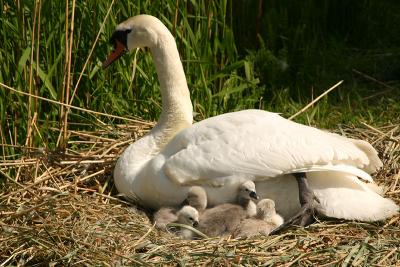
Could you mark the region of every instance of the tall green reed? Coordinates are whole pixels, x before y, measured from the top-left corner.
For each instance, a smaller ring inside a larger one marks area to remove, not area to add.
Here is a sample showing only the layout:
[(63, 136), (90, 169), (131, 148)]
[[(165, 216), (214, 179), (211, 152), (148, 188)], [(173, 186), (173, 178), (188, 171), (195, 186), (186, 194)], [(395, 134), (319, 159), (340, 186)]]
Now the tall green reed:
[[(111, 48), (108, 44), (108, 40), (117, 24), (131, 16), (146, 12), (159, 17), (173, 33), (176, 38), (186, 73), (196, 113), (200, 119), (228, 111), (254, 106), (261, 94), (257, 88), (258, 80), (252, 70), (252, 64), (238, 55), (228, 14), (232, 6), (231, 1), (212, 1), (206, 2), (188, 1), (116, 1), (107, 20), (103, 31), (91, 57), (74, 96), (70, 95), (76, 83), (110, 5), (110, 1), (52, 1), (48, 0), (26, 1), (8, 1), (0, 0), (2, 15), (0, 19), (2, 44), (0, 51), (0, 58), (2, 65), (0, 72), (0, 81), (22, 92), (29, 92), (33, 97), (24, 96), (1, 89), (0, 111), (5, 115), (1, 117), (1, 133), (2, 143), (18, 146), (26, 144), (27, 136), (30, 136), (29, 145), (34, 146), (54, 148), (66, 142), (66, 127), (69, 122), (94, 122), (93, 116), (79, 111), (72, 111), (66, 116), (67, 109), (44, 101), (35, 99), (35, 95), (67, 103), (73, 98), (72, 105), (116, 115), (156, 119), (160, 111), (160, 93), (154, 66), (148, 52), (141, 50), (137, 55), (138, 63), (133, 81), (133, 62), (134, 52), (129, 54), (105, 71), (101, 70), (101, 64)], [(121, 122), (108, 118), (100, 118), (107, 123)], [(17, 152), (12, 148), (5, 148), (11, 156)], [(69, 127), (78, 127), (72, 123)]]
[[(325, 125), (325, 121), (333, 122), (329, 118), (332, 103), (337, 104), (337, 114), (354, 113), (355, 105), (364, 115), (367, 108), (354, 103), (377, 91), (354, 77), (351, 68), (357, 68), (367, 73), (376, 73), (378, 78), (394, 80), (399, 64), (396, 28), (389, 25), (396, 25), (395, 3), (381, 3), (365, 0), (353, 5), (329, 0), (297, 2), (289, 1), (248, 1), (244, 0), (188, 1), (173, 0), (159, 1), (144, 0), (130, 1), (114, 1), (110, 15), (104, 19), (112, 1), (57, 1), (47, 0), (25, 1), (0, 0), (0, 81), (22, 92), (26, 92), (66, 103), (67, 91), (72, 105), (111, 114), (155, 120), (160, 112), (160, 91), (154, 66), (148, 51), (142, 50), (138, 51), (136, 70), (133, 63), (135, 52), (126, 55), (104, 72), (101, 68), (101, 63), (111, 49), (107, 42), (117, 24), (131, 16), (143, 13), (154, 15), (161, 19), (175, 36), (186, 73), (197, 119), (244, 108), (263, 108), (292, 114), (311, 98), (345, 77), (347, 84), (319, 104), (311, 111), (297, 119), (303, 122), (318, 121)], [(113, 118), (99, 117), (80, 111), (73, 110), (65, 117), (66, 110), (57, 105), (11, 92), (1, 87), (0, 96), (1, 143), (16, 147), (2, 147), (3, 159), (8, 155), (18, 156), (22, 151), (16, 148), (27, 143), (27, 135), (31, 146), (53, 148), (66, 142), (59, 139), (60, 133), (66, 133), (66, 126), (73, 128), (88, 127), (78, 123), (87, 123), (95, 126), (97, 118), (110, 125), (123, 122)], [(105, 26), (83, 73), (82, 70), (104, 20)], [(337, 115), (338, 121), (353, 120), (350, 116)], [(386, 35), (379, 34), (378, 25), (385, 28)], [(74, 31), (71, 31), (72, 15), (74, 11)], [(392, 109), (396, 111), (399, 107), (390, 102)], [(355, 29), (347, 27), (350, 23), (356, 25)], [(82, 78), (77, 86), (78, 77), (82, 74)], [(389, 53), (383, 53), (386, 45)], [(72, 44), (70, 51), (65, 48)], [(76, 94), (72, 95), (75, 86)]]

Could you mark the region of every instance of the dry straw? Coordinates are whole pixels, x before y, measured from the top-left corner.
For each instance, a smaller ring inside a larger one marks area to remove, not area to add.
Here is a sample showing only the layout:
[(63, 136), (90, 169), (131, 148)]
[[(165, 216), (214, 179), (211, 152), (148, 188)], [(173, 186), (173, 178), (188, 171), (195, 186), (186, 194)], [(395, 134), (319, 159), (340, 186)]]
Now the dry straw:
[[(189, 241), (182, 240), (169, 233), (161, 232), (154, 228), (145, 211), (118, 197), (112, 182), (112, 171), (116, 160), (125, 147), (149, 130), (149, 123), (137, 123), (129, 125), (122, 125), (112, 128), (108, 126), (96, 132), (69, 131), (70, 141), (76, 148), (62, 153), (35, 150), (17, 160), (5, 160), (0, 163), (0, 170), (7, 180), (0, 197), (1, 205), (0, 265), (40, 265), (44, 264), (61, 265), (175, 265), (215, 265), (220, 266), (243, 265), (290, 266), (358, 266), (362, 265), (383, 266), (400, 266), (400, 245), (399, 215), (382, 223), (366, 223), (339, 221), (321, 221), (306, 229), (291, 229), (279, 235), (250, 240), (236, 240), (228, 237)], [(400, 131), (397, 125), (389, 125), (378, 128), (365, 124), (360, 128), (341, 126), (341, 134), (370, 141), (378, 150), (385, 165), (374, 178), (387, 189), (385, 194), (400, 204)], [(6, 173), (18, 174), (18, 181)]]

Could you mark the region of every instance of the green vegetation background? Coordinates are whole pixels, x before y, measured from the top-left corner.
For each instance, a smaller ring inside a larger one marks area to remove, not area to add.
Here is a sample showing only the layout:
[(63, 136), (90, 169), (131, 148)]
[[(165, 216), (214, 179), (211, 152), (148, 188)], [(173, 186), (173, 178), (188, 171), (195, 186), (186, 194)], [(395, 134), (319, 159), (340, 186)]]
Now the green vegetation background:
[[(131, 16), (143, 13), (154, 15), (161, 19), (175, 36), (187, 76), (197, 120), (226, 112), (250, 108), (260, 108), (277, 112), (289, 117), (321, 93), (340, 80), (346, 82), (295, 120), (304, 123), (334, 129), (338, 124), (366, 122), (372, 124), (398, 123), (400, 111), (399, 97), (400, 73), (400, 1), (384, 1), (306, 0), (302, 1), (276, 0), (236, 0), (190, 1), (175, 0), (159, 1), (115, 1), (106, 20), (106, 14), (112, 2), (108, 0), (61, 1), (45, 0), (36, 1), (0, 0), (0, 82), (22, 92), (27, 92), (64, 103), (67, 90), (71, 95), (104, 20), (105, 25), (77, 89), (72, 105), (119, 116), (156, 120), (161, 110), (158, 80), (150, 55), (145, 49), (137, 53), (137, 67), (133, 68), (134, 52), (130, 53), (106, 70), (101, 70), (101, 63), (111, 49), (108, 40), (117, 24)], [(55, 148), (61, 127), (61, 109), (59, 105), (33, 99), (29, 105), (28, 97), (0, 87), (1, 138), (3, 158), (12, 159), (21, 154), (20, 146), (26, 144), (30, 119), (37, 115), (36, 128), (28, 142), (30, 146)], [(121, 120), (94, 116), (85, 112), (73, 110), (68, 115), (69, 129), (80, 128), (94, 129), (103, 122), (108, 125), (125, 122)], [(69, 82), (67, 69), (66, 32), (70, 33), (74, 2), (74, 25)], [(68, 31), (66, 24), (68, 14)]]

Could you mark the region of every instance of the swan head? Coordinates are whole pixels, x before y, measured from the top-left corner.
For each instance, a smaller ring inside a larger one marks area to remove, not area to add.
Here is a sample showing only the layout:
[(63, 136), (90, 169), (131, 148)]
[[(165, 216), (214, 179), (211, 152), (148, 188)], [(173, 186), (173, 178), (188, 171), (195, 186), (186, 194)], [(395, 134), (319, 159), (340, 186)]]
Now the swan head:
[(195, 208), (199, 211), (202, 211), (206, 209), (207, 205), (207, 196), (206, 192), (203, 187), (197, 186), (194, 186), (190, 187), (186, 198), (184, 203), (191, 206)]
[(107, 67), (127, 52), (136, 48), (147, 47), (151, 48), (157, 45), (161, 36), (166, 34), (170, 34), (169, 30), (165, 26), (158, 18), (148, 15), (143, 14), (132, 17), (118, 25), (115, 30), (110, 39), (110, 43), (114, 46), (114, 49), (103, 64), (103, 68)]
[(257, 204), (257, 216), (262, 219), (269, 217), (275, 214), (275, 203), (273, 200), (269, 199), (261, 199)]
[(199, 215), (198, 211), (194, 208), (190, 206), (185, 206), (179, 210), (177, 214), (178, 220), (177, 219), (178, 223), (179, 223), (187, 225), (194, 227), (198, 226), (199, 222)]
[(256, 192), (255, 183), (252, 181), (246, 181), (240, 185), (239, 188), (239, 198), (244, 199), (255, 199), (257, 200), (259, 198)]

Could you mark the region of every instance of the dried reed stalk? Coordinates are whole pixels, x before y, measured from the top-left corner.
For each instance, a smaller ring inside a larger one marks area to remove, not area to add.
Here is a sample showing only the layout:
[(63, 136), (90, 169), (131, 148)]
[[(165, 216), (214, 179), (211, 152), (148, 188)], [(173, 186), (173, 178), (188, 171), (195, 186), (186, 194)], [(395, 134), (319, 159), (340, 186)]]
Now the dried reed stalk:
[[(112, 128), (99, 131), (69, 133), (78, 148), (61, 153), (44, 151), (29, 158), (0, 162), (1, 172), (7, 175), (7, 182), (0, 197), (0, 265), (34, 265), (38, 264), (65, 265), (199, 265), (229, 266), (234, 265), (295, 266), (369, 265), (378, 266), (398, 266), (400, 257), (398, 246), (400, 242), (400, 217), (396, 216), (383, 223), (366, 223), (335, 220), (325, 220), (314, 224), (306, 229), (292, 229), (279, 235), (249, 240), (238, 240), (227, 237), (188, 241), (180, 239), (172, 234), (156, 230), (147, 215), (150, 211), (141, 209), (119, 198), (112, 182), (112, 172), (114, 163), (126, 146), (148, 131), (148, 124), (136, 123), (125, 127), (117, 126), (118, 131)], [(385, 165), (375, 176), (377, 183), (387, 188), (387, 195), (400, 204), (400, 163), (400, 131), (398, 125), (372, 126), (362, 124), (360, 128), (341, 126), (341, 132), (347, 136), (373, 142)], [(18, 183), (13, 180), (17, 168), (21, 169)]]

